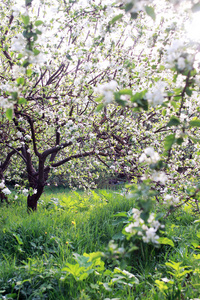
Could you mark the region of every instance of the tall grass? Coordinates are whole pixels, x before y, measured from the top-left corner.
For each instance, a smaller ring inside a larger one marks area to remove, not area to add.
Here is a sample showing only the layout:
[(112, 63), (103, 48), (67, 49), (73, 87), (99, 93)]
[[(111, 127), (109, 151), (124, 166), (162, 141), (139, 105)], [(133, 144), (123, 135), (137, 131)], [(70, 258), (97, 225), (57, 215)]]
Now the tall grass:
[[(0, 228), (0, 299), (110, 299), (114, 298), (119, 299), (173, 299), (175, 292), (166, 284), (169, 296), (164, 295), (156, 284), (156, 279), (162, 283), (162, 278), (170, 277), (175, 280), (165, 263), (169, 261), (180, 262), (185, 266), (189, 266), (192, 270), (183, 280), (184, 292), (179, 299), (192, 299), (200, 295), (200, 236), (199, 223), (194, 221), (199, 219), (189, 210), (182, 210), (169, 217), (166, 222), (166, 230), (169, 238), (173, 240), (175, 248), (165, 245), (158, 249), (147, 245), (131, 253), (127, 262), (123, 267), (136, 276), (137, 284), (131, 284), (125, 276), (117, 274), (118, 258), (110, 252), (108, 244), (115, 234), (122, 229), (122, 225), (113, 226), (113, 214), (122, 211), (127, 211), (134, 206), (133, 200), (127, 198), (118, 191), (100, 190), (89, 192), (75, 192), (63, 189), (56, 189), (52, 191), (47, 189), (41, 199), (36, 213), (28, 214), (26, 210), (25, 198), (9, 205), (5, 204), (1, 205)], [(98, 252), (109, 253), (109, 256), (93, 261), (92, 270), (88, 271), (88, 263), (84, 253), (100, 253)], [(62, 271), (66, 266), (74, 268), (75, 264), (80, 264), (77, 273)], [(123, 247), (123, 241), (117, 240), (118, 245)], [(104, 265), (100, 271), (99, 264)], [(86, 276), (84, 280), (79, 278)]]

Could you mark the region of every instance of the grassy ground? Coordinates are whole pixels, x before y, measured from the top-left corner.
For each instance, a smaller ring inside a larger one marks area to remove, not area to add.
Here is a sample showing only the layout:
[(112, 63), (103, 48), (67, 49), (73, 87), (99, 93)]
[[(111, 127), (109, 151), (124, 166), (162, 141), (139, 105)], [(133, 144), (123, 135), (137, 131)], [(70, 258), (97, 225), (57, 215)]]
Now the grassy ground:
[[(113, 246), (110, 242), (122, 228), (122, 223), (117, 226), (113, 225), (113, 214), (131, 209), (134, 205), (133, 201), (120, 194), (120, 191), (97, 190), (89, 193), (77, 192), (61, 189), (49, 190), (44, 193), (39, 204), (37, 213), (27, 215), (25, 199), (22, 198), (8, 206), (2, 204), (0, 218), (0, 299), (87, 299), (172, 299), (194, 299), (200, 297), (200, 239), (199, 216), (195, 214), (188, 208), (175, 213), (166, 220), (166, 236), (173, 241), (175, 246), (164, 245), (159, 248), (155, 248), (147, 244), (140, 244), (138, 251), (130, 252), (126, 257), (120, 256), (120, 249), (131, 247), (130, 242), (123, 242), (117, 239), (118, 247)], [(123, 272), (124, 269), (130, 273)]]

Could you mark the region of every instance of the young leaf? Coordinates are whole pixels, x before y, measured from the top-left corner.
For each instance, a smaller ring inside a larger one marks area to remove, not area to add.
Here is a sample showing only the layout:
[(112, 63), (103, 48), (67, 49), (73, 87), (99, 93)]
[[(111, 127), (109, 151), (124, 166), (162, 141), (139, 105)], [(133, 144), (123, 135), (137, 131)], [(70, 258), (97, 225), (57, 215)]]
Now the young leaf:
[(43, 21), (39, 20), (38, 20), (36, 21), (35, 22), (35, 26), (39, 26), (43, 24)]
[(27, 103), (26, 99), (22, 97), (20, 99), (19, 97), (18, 104), (23, 104)]
[(6, 117), (10, 120), (12, 120), (13, 114), (13, 110), (10, 108), (9, 107), (6, 111)]
[(153, 7), (149, 6), (145, 6), (145, 10), (148, 15), (155, 21), (156, 17), (156, 15)]
[(172, 134), (168, 135), (165, 139), (164, 146), (165, 150), (170, 150), (172, 146), (175, 141), (175, 134)]
[(173, 241), (165, 237), (160, 237), (158, 240), (159, 244), (168, 245), (172, 246), (173, 248), (174, 246), (174, 245)]
[(196, 119), (191, 121), (189, 122), (191, 123), (189, 123), (191, 127), (200, 127), (200, 119)]
[(116, 16), (110, 21), (110, 25), (111, 23), (112, 25), (122, 18), (123, 16), (123, 14), (120, 14)]
[(170, 120), (166, 126), (170, 127), (171, 126), (178, 126), (180, 123), (179, 119), (177, 117), (173, 116), (172, 116)]
[(28, 25), (30, 20), (29, 16), (27, 15), (22, 15), (22, 20), (24, 24), (24, 25)]

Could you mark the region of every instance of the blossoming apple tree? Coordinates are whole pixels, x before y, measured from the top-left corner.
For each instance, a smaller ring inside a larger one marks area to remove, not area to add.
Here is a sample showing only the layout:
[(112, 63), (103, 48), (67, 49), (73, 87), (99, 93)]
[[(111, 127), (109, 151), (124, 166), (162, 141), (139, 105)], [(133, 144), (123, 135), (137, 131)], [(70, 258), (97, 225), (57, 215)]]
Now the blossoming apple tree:
[[(27, 177), (29, 183), (28, 208), (36, 210), (38, 201), (51, 173), (59, 172), (59, 168), (65, 167), (69, 170), (71, 179), (77, 177), (81, 185), (87, 186), (90, 178), (90, 186), (99, 174), (92, 171), (96, 164), (108, 168), (110, 172), (123, 173), (129, 179), (136, 178), (140, 181), (150, 179), (153, 188), (162, 192), (164, 202), (168, 205), (179, 205), (179, 199), (187, 200), (197, 195), (198, 189), (194, 183), (191, 188), (191, 179), (199, 173), (198, 155), (199, 123), (198, 96), (199, 86), (198, 43), (194, 43), (184, 36), (182, 20), (186, 20), (191, 10), (198, 10), (199, 6), (188, 1), (181, 17), (177, 12), (177, 7), (166, 1), (164, 8), (148, 1), (127, 1), (121, 2), (105, 1), (47, 1), (27, 0), (23, 3), (19, 1), (6, 1), (2, 2), (1, 49), (1, 83), (0, 87), (1, 125), (0, 129), (1, 143), (1, 162), (0, 166), (1, 196), (9, 193), (5, 185), (4, 176), (19, 164), (15, 171)], [(180, 195), (176, 188), (176, 183), (181, 187)], [(189, 191), (185, 198), (185, 192), (189, 187)], [(23, 174), (25, 169), (27, 176)]]

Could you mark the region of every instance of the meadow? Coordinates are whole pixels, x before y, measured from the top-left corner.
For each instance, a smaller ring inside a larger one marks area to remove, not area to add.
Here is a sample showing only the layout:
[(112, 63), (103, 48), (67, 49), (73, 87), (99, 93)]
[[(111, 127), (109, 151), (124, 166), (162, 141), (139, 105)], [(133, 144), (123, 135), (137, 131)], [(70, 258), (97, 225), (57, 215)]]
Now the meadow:
[[(135, 205), (133, 197), (128, 199), (124, 189), (112, 190), (102, 189), (88, 192), (78, 191), (72, 191), (62, 188), (56, 188), (52, 190), (47, 188), (38, 205), (38, 211), (30, 214), (26, 213), (26, 201), (23, 195), (17, 201), (13, 200), (9, 205), (5, 203), (1, 205), (0, 224), (0, 299), (29, 299), (33, 300), (46, 299), (70, 300), (75, 299), (99, 300), (120, 299), (134, 300), (139, 299), (198, 299), (200, 295), (200, 224), (199, 214), (188, 205), (174, 212), (164, 220), (165, 224), (165, 231), (163, 235), (170, 242), (156, 247), (146, 243), (138, 243), (136, 248), (131, 241), (124, 238), (121, 232), (126, 219), (115, 215), (120, 212), (128, 212)], [(157, 210), (162, 213), (162, 207), (157, 206)]]

